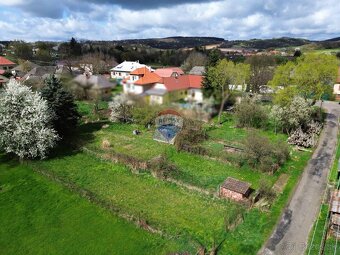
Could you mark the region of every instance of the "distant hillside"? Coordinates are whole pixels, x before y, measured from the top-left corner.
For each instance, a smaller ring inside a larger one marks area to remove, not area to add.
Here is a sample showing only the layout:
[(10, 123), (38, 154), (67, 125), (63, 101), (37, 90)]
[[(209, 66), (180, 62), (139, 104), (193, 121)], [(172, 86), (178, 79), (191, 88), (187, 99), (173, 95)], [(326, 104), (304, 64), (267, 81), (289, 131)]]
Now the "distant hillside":
[(198, 47), (202, 46), (220, 44), (224, 42), (224, 38), (208, 37), (183, 37), (178, 36), (178, 37), (157, 38), (145, 39), (137, 39), (125, 40), (115, 41), (113, 42), (119, 43), (123, 45), (125, 44), (132, 45), (130, 44), (140, 45), (140, 44), (148, 46), (153, 48), (164, 49), (170, 49), (191, 48)]
[(330, 39), (324, 41), (326, 42), (336, 42), (340, 41), (340, 37), (335, 37), (337, 38), (332, 38)]
[(205, 46), (209, 48), (215, 46), (222, 48), (238, 47), (247, 48), (262, 49), (275, 48), (290, 47), (299, 46), (311, 43), (312, 41), (304, 39), (283, 37), (284, 38), (262, 39), (240, 40), (235, 40), (229, 41), (222, 38), (212, 37), (183, 37), (178, 36), (178, 37), (157, 38), (145, 39), (137, 39), (114, 41), (115, 43), (123, 45), (143, 45), (159, 49), (170, 49), (191, 48)]
[(227, 41), (220, 46), (228, 48), (233, 47), (251, 48), (258, 49), (279, 48), (298, 46), (304, 45), (310, 43), (311, 43), (311, 41), (304, 39), (294, 38), (282, 37), (284, 38), (263, 39), (240, 40), (231, 41)]

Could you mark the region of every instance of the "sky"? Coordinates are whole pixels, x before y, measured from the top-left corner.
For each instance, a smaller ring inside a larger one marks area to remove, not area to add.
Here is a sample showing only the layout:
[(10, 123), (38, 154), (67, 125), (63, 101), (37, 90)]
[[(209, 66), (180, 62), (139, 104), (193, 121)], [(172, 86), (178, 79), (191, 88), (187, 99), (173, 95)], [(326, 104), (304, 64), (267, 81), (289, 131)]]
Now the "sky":
[(213, 0), (207, 1), (193, 0), (58, 0), (0, 0), (0, 40), (18, 40), (35, 41), (39, 40), (58, 41), (64, 41), (74, 37), (78, 39), (103, 40), (135, 39), (142, 38), (158, 38), (174, 36), (208, 36), (219, 37), (229, 40), (260, 38), (296, 37), (317, 40), (327, 39), (340, 36), (340, 0)]

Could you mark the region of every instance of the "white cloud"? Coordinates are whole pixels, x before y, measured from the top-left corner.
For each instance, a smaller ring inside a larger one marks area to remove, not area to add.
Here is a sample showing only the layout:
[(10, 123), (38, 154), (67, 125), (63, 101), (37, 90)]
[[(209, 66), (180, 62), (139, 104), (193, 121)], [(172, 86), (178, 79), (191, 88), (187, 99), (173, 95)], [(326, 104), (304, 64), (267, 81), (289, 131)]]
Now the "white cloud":
[[(264, 0), (254, 1), (240, 0), (236, 1), (228, 0), (213, 2), (175, 5), (171, 7), (164, 7), (139, 10), (127, 9), (117, 5), (88, 3), (78, 2), (80, 0), (60, 0), (59, 12), (64, 14), (59, 18), (53, 13), (53, 18), (39, 17), (32, 14), (25, 14), (25, 10), (15, 9), (15, 5), (20, 5), (24, 1), (14, 0), (6, 4), (0, 3), (0, 28), (3, 39), (15, 39), (38, 40), (47, 39), (58, 40), (67, 39), (73, 36), (80, 38), (109, 40), (131, 38), (163, 37), (178, 35), (187, 35), (214, 36), (232, 39), (267, 38), (285, 36), (307, 37), (313, 39), (324, 39), (340, 35), (340, 6), (336, 0), (290, 0), (286, 1), (274, 0)], [(70, 8), (75, 5), (78, 8)], [(44, 1), (45, 5), (49, 2)]]

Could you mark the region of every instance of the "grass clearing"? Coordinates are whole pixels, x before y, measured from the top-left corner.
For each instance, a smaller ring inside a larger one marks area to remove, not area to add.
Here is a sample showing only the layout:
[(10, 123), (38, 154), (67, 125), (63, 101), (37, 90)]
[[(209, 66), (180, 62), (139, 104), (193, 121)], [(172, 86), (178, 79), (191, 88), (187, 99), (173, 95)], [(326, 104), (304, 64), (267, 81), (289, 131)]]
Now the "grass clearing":
[(221, 239), (224, 234), (224, 221), (225, 217), (239, 206), (233, 203), (223, 200), (218, 200), (188, 191), (171, 184), (155, 179), (150, 174), (138, 175), (131, 174), (127, 168), (121, 165), (102, 161), (84, 153), (78, 153), (78, 154), (61, 158), (47, 160), (42, 162), (35, 162), (35, 166), (46, 169), (73, 182), (77, 185), (93, 192), (100, 198), (110, 202), (122, 211), (146, 220), (152, 226), (163, 230), (172, 235), (184, 235), (192, 237), (207, 246), (210, 246), (213, 242), (213, 238)]
[(0, 240), (1, 254), (79, 254), (167, 254), (171, 252), (182, 250), (190, 250), (189, 244), (183, 242), (179, 243), (173, 240), (167, 240), (138, 228), (131, 223), (127, 222), (92, 204), (77, 195), (73, 194), (62, 187), (33, 172), (28, 165), (19, 165), (15, 162), (6, 160), (6, 158), (0, 155)]

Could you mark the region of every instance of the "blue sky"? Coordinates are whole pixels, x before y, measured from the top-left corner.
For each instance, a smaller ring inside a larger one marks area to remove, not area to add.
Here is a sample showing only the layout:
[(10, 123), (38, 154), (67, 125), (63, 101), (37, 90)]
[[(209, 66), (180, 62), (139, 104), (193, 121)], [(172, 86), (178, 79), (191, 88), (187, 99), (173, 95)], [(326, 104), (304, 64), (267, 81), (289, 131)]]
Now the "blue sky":
[(188, 0), (143, 0), (55, 0), (1, 0), (0, 5), (0, 40), (7, 40), (20, 39), (29, 41), (44, 40), (67, 40), (73, 36), (79, 39), (106, 40), (176, 36), (213, 36), (220, 37), (230, 40), (236, 39), (267, 38), (290, 36), (319, 40), (340, 36), (340, 5), (339, 0), (214, 0), (210, 1)]

